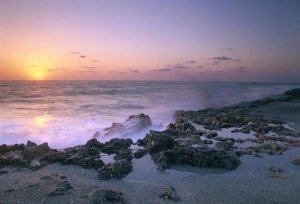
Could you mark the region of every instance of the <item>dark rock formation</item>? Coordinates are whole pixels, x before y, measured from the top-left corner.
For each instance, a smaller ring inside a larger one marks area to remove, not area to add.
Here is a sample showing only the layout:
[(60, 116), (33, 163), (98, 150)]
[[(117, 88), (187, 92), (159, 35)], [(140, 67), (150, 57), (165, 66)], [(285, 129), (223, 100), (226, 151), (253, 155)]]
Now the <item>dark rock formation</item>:
[(229, 151), (222, 149), (214, 149), (200, 150), (196, 148), (189, 146), (177, 146), (173, 149), (162, 151), (153, 155), (154, 162), (158, 165), (158, 169), (163, 170), (167, 168), (173, 164), (188, 164), (193, 166), (204, 167), (223, 168), (232, 170), (237, 168), (239, 166), (240, 162), (239, 158), (231, 151)]
[(122, 178), (132, 171), (132, 165), (130, 161), (126, 160), (119, 160), (121, 161), (116, 161), (112, 163), (110, 163), (98, 169), (98, 178), (106, 180), (104, 179), (118, 178)]
[(155, 152), (159, 152), (164, 150), (171, 149), (174, 147), (175, 143), (175, 141), (168, 135), (161, 132), (154, 131), (150, 131), (150, 133), (145, 136), (142, 140), (138, 140), (137, 143), (140, 146), (144, 146), (142, 147), (148, 148), (148, 150), (150, 153)]
[(142, 113), (138, 115), (133, 115), (129, 116), (127, 120), (123, 123), (113, 123), (112, 126), (104, 129), (104, 136), (105, 136), (126, 137), (137, 132), (148, 128), (152, 126), (152, 123), (150, 117), (147, 115)]
[(134, 157), (137, 159), (141, 158), (146, 154), (149, 152), (145, 149), (139, 149), (134, 153)]
[(111, 202), (115, 203), (116, 202), (125, 203), (125, 199), (124, 198), (123, 193), (115, 190), (100, 188), (98, 188), (89, 193), (88, 196), (91, 202), (95, 204), (99, 204)]
[(176, 192), (176, 191), (173, 187), (169, 186), (162, 188), (159, 193), (158, 196), (159, 198), (171, 200), (177, 202), (181, 201), (181, 199)]

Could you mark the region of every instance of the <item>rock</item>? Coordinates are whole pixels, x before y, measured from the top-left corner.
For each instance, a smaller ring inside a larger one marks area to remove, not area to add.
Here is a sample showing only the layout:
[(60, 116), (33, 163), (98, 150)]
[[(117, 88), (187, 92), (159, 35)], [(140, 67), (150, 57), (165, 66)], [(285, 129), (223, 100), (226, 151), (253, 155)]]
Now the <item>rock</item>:
[(48, 196), (53, 196), (64, 195), (66, 191), (73, 188), (65, 176), (62, 176), (57, 174), (53, 174), (53, 175), (47, 177), (48, 180), (52, 180), (57, 183), (53, 188), (51, 188), (48, 194)]
[(272, 173), (272, 177), (276, 178), (280, 177), (281, 179), (283, 171), (283, 170), (279, 168), (272, 166), (269, 168), (269, 171), (273, 172)]
[(104, 179), (119, 178), (119, 179), (125, 176), (132, 171), (132, 165), (129, 161), (125, 160), (120, 160), (122, 161), (116, 161), (112, 163), (110, 163), (98, 169), (98, 178), (100, 179)]
[(146, 154), (149, 152), (145, 149), (139, 149), (134, 153), (134, 157), (137, 159), (141, 158)]
[(292, 163), (298, 165), (300, 165), (300, 156), (299, 156), (295, 158)]
[(175, 142), (169, 135), (161, 133), (161, 132), (154, 131), (150, 131), (150, 133), (145, 136), (142, 140), (138, 140), (137, 143), (140, 146), (142, 146), (148, 149), (150, 153), (155, 152), (161, 152), (159, 151), (170, 149), (174, 147), (175, 143)]
[(25, 160), (29, 160), (30, 161), (38, 157), (41, 157), (45, 155), (49, 152), (51, 151), (51, 150), (48, 145), (48, 143), (42, 143), (44, 144), (40, 144), (40, 145), (27, 148), (23, 151), (22, 152), (22, 156)]
[(159, 193), (158, 196), (159, 197), (163, 199), (166, 199), (171, 200), (177, 202), (181, 201), (181, 199), (176, 192), (176, 191), (173, 187), (169, 186), (162, 188)]
[(211, 140), (203, 140), (202, 142), (205, 144), (213, 144), (213, 141)]
[(123, 139), (115, 138), (105, 143), (104, 144), (101, 150), (103, 153), (110, 154), (114, 154), (121, 150), (126, 150), (131, 146), (132, 142), (132, 140), (130, 139)]
[(124, 123), (113, 123), (112, 126), (104, 129), (104, 136), (105, 136), (126, 137), (139, 131), (149, 128), (152, 124), (150, 117), (147, 115), (142, 113), (138, 115), (130, 115)]
[(78, 165), (84, 168), (94, 168), (96, 169), (100, 167), (104, 166), (104, 164), (100, 157), (100, 150), (97, 148), (90, 148), (83, 147), (79, 148), (72, 148), (68, 150), (59, 157), (62, 158), (62, 163), (65, 164), (73, 164)]
[(240, 159), (236, 156), (234, 152), (222, 149), (211, 149), (203, 150), (199, 149), (189, 146), (176, 146), (175, 148), (170, 150), (162, 151), (156, 154), (153, 154), (152, 157), (154, 161), (158, 166), (158, 170), (164, 170), (169, 166), (173, 164), (186, 164), (194, 166), (203, 167), (223, 168), (231, 170), (236, 169), (240, 164)]
[(102, 145), (99, 141), (96, 141), (98, 140), (94, 138), (88, 141), (87, 142), (85, 145), (85, 147), (90, 148), (92, 147), (101, 148), (103, 147), (103, 143)]
[(102, 134), (98, 131), (96, 132), (95, 132), (92, 138), (95, 139), (100, 137), (101, 135)]
[(7, 172), (9, 171), (2, 170), (0, 170), (0, 175), (3, 174), (9, 173)]
[(133, 159), (133, 156), (130, 149), (126, 149), (128, 150), (121, 150), (117, 151), (116, 155), (113, 157), (115, 160), (122, 160), (124, 159), (130, 161)]
[(88, 194), (88, 197), (93, 204), (100, 204), (110, 202), (116, 202), (125, 203), (125, 200), (122, 192), (121, 192), (114, 190), (99, 188), (94, 190)]
[(31, 161), (30, 166), (31, 169), (36, 170), (42, 167), (40, 162), (34, 159), (34, 160)]
[(216, 132), (205, 132), (204, 135), (206, 137), (210, 139), (210, 138), (214, 138), (218, 136), (218, 133)]
[(10, 145), (9, 146), (5, 144), (1, 145), (0, 146), (0, 154), (3, 154), (14, 151), (20, 151), (25, 149), (25, 145), (24, 144), (20, 144)]
[(33, 147), (37, 146), (37, 144), (33, 142), (29, 141), (27, 141), (26, 148), (30, 147), (28, 148)]

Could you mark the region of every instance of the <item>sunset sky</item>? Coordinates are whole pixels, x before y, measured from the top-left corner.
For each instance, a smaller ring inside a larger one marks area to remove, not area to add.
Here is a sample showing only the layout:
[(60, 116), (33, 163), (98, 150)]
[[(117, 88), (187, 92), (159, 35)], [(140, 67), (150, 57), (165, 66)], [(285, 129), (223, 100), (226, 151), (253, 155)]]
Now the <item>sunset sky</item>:
[(4, 0), (0, 0), (0, 80), (72, 80), (96, 80), (202, 80), (239, 81), (271, 81), (300, 82), (300, 1), (294, 0), (180, 0)]

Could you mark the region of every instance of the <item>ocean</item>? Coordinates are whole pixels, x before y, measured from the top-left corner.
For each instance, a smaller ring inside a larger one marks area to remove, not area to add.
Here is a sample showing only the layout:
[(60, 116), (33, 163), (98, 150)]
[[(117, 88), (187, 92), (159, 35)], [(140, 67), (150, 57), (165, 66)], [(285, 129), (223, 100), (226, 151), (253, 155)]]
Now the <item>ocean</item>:
[[(109, 127), (113, 122), (124, 122), (129, 115), (144, 113), (149, 115), (154, 125), (152, 129), (163, 130), (169, 123), (174, 121), (173, 114), (175, 110), (195, 110), (212, 107), (219, 107), (231, 105), (245, 101), (249, 101), (268, 96), (272, 94), (278, 94), (293, 88), (299, 88), (300, 84), (290, 83), (256, 83), (222, 82), (148, 81), (0, 81), (0, 144), (7, 144), (24, 143), (28, 140), (38, 143), (48, 142), (50, 147), (57, 148), (63, 148), (83, 144), (92, 137), (96, 131), (102, 131), (105, 127)], [(132, 136), (134, 140), (145, 137), (145, 133)], [(100, 136), (99, 140), (104, 141), (108, 139)]]

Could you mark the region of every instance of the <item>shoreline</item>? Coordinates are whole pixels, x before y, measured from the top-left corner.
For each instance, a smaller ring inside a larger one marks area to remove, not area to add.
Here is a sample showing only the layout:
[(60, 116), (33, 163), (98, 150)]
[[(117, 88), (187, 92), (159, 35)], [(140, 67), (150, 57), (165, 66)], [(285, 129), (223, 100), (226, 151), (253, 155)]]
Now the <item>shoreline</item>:
[[(279, 202), (294, 203), (300, 199), (297, 193), (300, 189), (300, 166), (291, 163), (300, 153), (300, 122), (297, 116), (300, 110), (300, 89), (295, 89), (276, 96), (239, 104), (234, 106), (217, 109), (207, 109), (196, 111), (178, 111), (176, 123), (170, 124), (166, 130), (160, 132), (152, 131), (143, 139), (138, 141), (137, 146), (128, 139), (115, 139), (105, 143), (101, 143), (94, 139), (89, 140), (86, 144), (58, 151), (54, 149), (49, 148), (47, 144), (38, 145), (29, 142), (25, 145), (18, 145), (10, 146), (0, 145), (0, 197), (4, 198), (3, 203), (72, 203), (98, 203), (94, 199), (96, 194), (102, 201), (116, 201), (122, 203), (171, 203), (175, 202), (190, 203), (197, 203), (201, 201), (207, 203), (229, 202), (242, 203), (254, 203)], [(99, 155), (100, 151), (105, 156), (115, 157), (113, 163), (104, 163)], [(293, 122), (292, 126), (294, 130), (286, 127), (287, 122)], [(221, 131), (225, 129), (229, 130), (224, 136)], [(224, 184), (231, 186), (232, 190), (225, 188)], [(102, 192), (112, 190), (108, 193), (111, 197)], [(47, 179), (42, 178), (47, 175)], [(248, 143), (245, 147), (241, 146)]]

